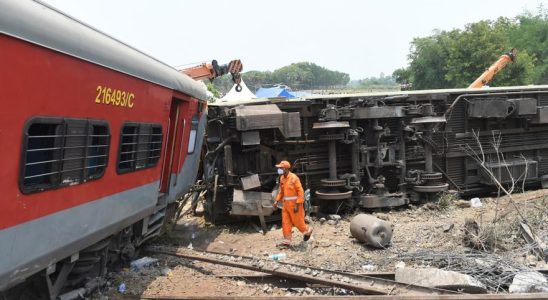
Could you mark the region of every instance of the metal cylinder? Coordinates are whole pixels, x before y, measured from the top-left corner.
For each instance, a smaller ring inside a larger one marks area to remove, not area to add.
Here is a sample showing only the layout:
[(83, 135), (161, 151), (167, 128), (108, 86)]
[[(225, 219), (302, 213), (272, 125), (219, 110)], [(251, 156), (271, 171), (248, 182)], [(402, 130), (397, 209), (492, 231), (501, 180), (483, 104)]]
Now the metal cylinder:
[[(355, 139), (352, 145), (351, 164), (352, 162), (352, 172), (356, 177), (357, 181), (360, 181), (359, 174), (359, 143), (359, 139)], [(355, 120), (351, 120), (353, 121), (350, 121), (351, 128), (356, 131), (357, 125), (357, 121)]]
[(432, 150), (430, 146), (429, 145), (425, 145), (424, 149), (425, 161), (425, 171), (429, 173), (433, 171), (432, 152)]
[(406, 161), (406, 143), (404, 130), (402, 125), (402, 127), (400, 127), (400, 135), (399, 133), (400, 141), (400, 153), (399, 160), (402, 162), (400, 166), (400, 191), (405, 192), (406, 188), (405, 182), (405, 178), (407, 174)]
[[(425, 167), (425, 171), (428, 172), (432, 172), (433, 170), (432, 153), (432, 149), (430, 144), (426, 143), (424, 143), (424, 151)], [(433, 127), (429, 124), (427, 124), (425, 130), (425, 134), (429, 141), (432, 139), (432, 133), (431, 128)]]
[(231, 145), (225, 145), (224, 148), (225, 167), (226, 175), (228, 175), (229, 176), (234, 174), (233, 169), (233, 164), (232, 149)]
[(328, 144), (329, 164), (329, 179), (334, 180), (338, 179), (337, 178), (337, 172), (336, 151), (336, 143), (334, 140), (330, 140)]
[(391, 223), (381, 220), (372, 215), (364, 214), (359, 214), (352, 219), (350, 225), (350, 231), (353, 237), (362, 242), (372, 247), (379, 248), (383, 248), (390, 244), (393, 232), (392, 225)]

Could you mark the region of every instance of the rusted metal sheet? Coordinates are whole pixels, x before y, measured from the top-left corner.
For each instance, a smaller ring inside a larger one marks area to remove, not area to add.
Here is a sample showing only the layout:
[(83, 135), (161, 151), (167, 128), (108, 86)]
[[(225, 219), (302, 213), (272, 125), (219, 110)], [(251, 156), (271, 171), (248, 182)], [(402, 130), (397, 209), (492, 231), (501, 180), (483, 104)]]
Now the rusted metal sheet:
[(259, 202), (262, 206), (262, 212), (264, 216), (269, 216), (273, 213), (274, 209), (272, 206), (272, 195), (268, 193), (252, 191), (246, 191), (235, 189), (233, 192), (233, 199), (232, 203), (231, 214), (238, 215), (259, 216), (257, 205)]
[(402, 106), (374, 106), (372, 107), (363, 107), (354, 109), (352, 115), (352, 119), (369, 119), (390, 118), (400, 118), (406, 115), (405, 114)]
[(282, 112), (277, 105), (271, 104), (266, 105), (258, 105), (238, 106), (234, 108), (236, 119), (236, 129), (244, 131), (251, 130), (274, 128), (283, 128), (283, 119)]
[(236, 119), (236, 129), (243, 131), (278, 128), (285, 137), (296, 137), (301, 135), (300, 116), (299, 112), (283, 112), (274, 104), (266, 104), (264, 105), (258, 105), (238, 106), (234, 108), (234, 112)]
[(262, 186), (261, 185), (260, 179), (257, 173), (252, 175), (244, 177), (241, 177), (241, 179), (243, 190), (248, 190)]

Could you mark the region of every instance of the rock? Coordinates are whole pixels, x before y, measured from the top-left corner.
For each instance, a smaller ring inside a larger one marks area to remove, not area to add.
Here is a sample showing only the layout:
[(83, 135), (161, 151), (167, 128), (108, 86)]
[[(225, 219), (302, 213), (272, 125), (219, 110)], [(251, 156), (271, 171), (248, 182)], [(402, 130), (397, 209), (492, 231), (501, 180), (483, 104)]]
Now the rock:
[(172, 272), (172, 270), (171, 269), (166, 267), (167, 268), (162, 268), (161, 270), (161, 274), (164, 276), (171, 276)]
[(304, 292), (309, 295), (314, 293), (314, 289), (313, 291), (312, 289), (308, 287), (304, 289)]
[(235, 283), (239, 286), (244, 286), (247, 284), (243, 281), (238, 281)]
[(436, 210), (438, 208), (437, 205), (431, 202), (429, 202), (425, 204), (424, 207), (425, 209), (432, 210)]
[(465, 200), (459, 200), (455, 202), (455, 204), (457, 207), (466, 208), (470, 207), (470, 202)]
[(374, 271), (378, 268), (376, 266), (371, 264), (366, 264), (368, 265), (362, 265), (362, 270), (367, 271)]
[(390, 221), (390, 216), (388, 214), (382, 213), (378, 213), (377, 212), (376, 217), (382, 220), (389, 221)]
[(472, 198), (470, 201), (470, 207), (475, 208), (479, 208), (483, 206), (482, 203), (480, 199), (476, 197), (477, 198)]
[(399, 262), (395, 264), (395, 269), (405, 268), (406, 266), (405, 262), (401, 261), (399, 261)]
[(485, 285), (471, 276), (452, 271), (448, 271), (435, 268), (397, 268), (395, 272), (395, 280), (402, 283), (419, 285), (423, 286), (432, 287), (448, 288), (454, 286), (472, 286), (470, 287), (485, 289)]
[(313, 271), (312, 274), (313, 277), (315, 277), (319, 275), (319, 272), (317, 271)]
[(309, 268), (308, 268), (303, 272), (306, 274), (311, 274), (312, 270)]
[(275, 224), (271, 227), (270, 231), (275, 231), (277, 228), (277, 224)]
[(341, 216), (337, 214), (330, 214), (329, 216), (328, 214), (328, 219), (337, 221), (341, 220)]
[(337, 221), (333, 220), (328, 220), (327, 223), (329, 225), (336, 225), (337, 223)]
[(260, 233), (262, 233), (262, 229), (256, 224), (252, 222), (250, 222), (251, 227), (256, 231)]
[(157, 266), (158, 264), (158, 259), (149, 257), (142, 257), (142, 258), (135, 260), (130, 263), (130, 267), (132, 271), (139, 271), (146, 267)]
[(541, 292), (545, 293), (548, 292), (548, 284), (547, 280), (543, 274), (538, 272), (532, 271), (527, 271), (525, 272), (521, 272), (515, 275), (512, 283), (509, 288), (509, 293), (522, 293)]
[(537, 264), (538, 260), (536, 256), (532, 255), (527, 255), (526, 260), (528, 266), (532, 266), (533, 267), (537, 266)]
[(324, 224), (326, 221), (326, 219), (322, 217), (323, 218), (320, 218), (319, 222), (320, 220), (320, 224)]
[(451, 230), (454, 226), (454, 223), (448, 223), (444, 225), (443, 226), (443, 232), (447, 232)]

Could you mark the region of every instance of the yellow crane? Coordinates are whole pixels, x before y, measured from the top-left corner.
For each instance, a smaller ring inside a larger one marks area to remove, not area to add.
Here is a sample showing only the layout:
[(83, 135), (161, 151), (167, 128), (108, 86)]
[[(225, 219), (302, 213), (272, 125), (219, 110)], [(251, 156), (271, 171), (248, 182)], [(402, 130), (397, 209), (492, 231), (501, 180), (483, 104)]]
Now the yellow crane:
[(480, 88), (488, 84), (497, 73), (506, 67), (508, 63), (512, 62), (516, 59), (517, 53), (517, 48), (512, 48), (511, 50), (503, 55), (494, 63), (480, 76), (467, 88)]

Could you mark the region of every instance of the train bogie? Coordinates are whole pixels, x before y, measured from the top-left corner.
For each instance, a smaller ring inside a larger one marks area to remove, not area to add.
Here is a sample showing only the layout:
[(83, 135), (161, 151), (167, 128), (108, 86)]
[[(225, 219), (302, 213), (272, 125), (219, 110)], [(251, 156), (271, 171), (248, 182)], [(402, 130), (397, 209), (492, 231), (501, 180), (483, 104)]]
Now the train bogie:
[[(256, 215), (256, 201), (260, 199), (267, 209), (271, 202), (270, 193), (276, 190), (275, 161), (289, 160), (305, 187), (310, 190), (311, 202), (314, 211), (334, 212), (342, 209), (359, 207), (367, 209), (400, 206), (424, 199), (431, 199), (449, 190), (468, 195), (495, 191), (497, 185), (534, 186), (548, 179), (548, 147), (543, 136), (548, 135), (548, 123), (545, 110), (548, 99), (548, 86), (527, 86), (502, 88), (441, 90), (318, 96), (290, 100), (268, 99), (234, 103), (225, 103), (210, 106), (207, 141), (208, 149), (204, 165), (205, 177), (210, 191), (207, 202), (208, 212), (213, 219), (236, 215)], [(255, 178), (256, 185), (246, 186), (245, 181), (251, 177)], [(244, 214), (240, 206), (249, 208)]]

